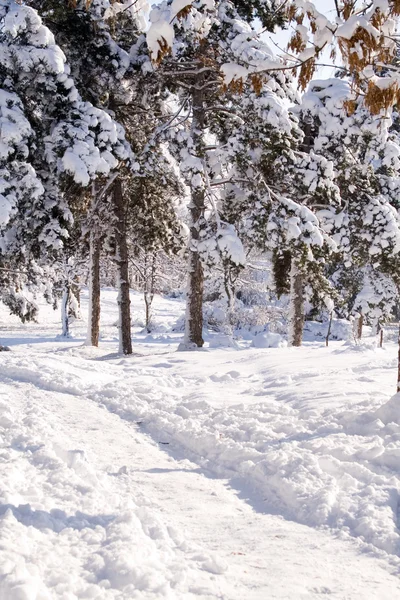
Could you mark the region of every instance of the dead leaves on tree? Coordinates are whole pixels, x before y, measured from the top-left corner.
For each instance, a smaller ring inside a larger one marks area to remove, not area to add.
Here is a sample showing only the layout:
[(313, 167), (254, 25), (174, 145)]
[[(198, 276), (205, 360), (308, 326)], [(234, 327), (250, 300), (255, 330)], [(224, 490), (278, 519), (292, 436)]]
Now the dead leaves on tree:
[[(399, 85), (395, 82), (383, 86), (377, 77), (386, 66), (391, 67), (396, 57), (397, 45), (387, 32), (389, 21), (400, 17), (400, 0), (389, 0), (387, 10), (383, 12), (378, 6), (369, 17), (368, 26), (358, 25), (349, 37), (343, 37), (337, 36), (335, 40), (340, 50), (345, 66), (352, 78), (354, 94), (364, 96), (365, 106), (374, 114), (378, 114), (382, 111), (387, 111), (393, 106), (400, 103), (400, 96)], [(322, 48), (315, 48), (315, 56), (299, 62), (293, 69), (293, 73), (298, 75), (299, 87), (304, 90), (314, 75), (315, 69), (315, 60)], [(310, 32), (315, 33), (317, 29), (317, 20), (311, 11), (301, 12), (294, 1), (288, 6), (286, 14), (288, 21), (301, 26), (307, 20)], [(370, 4), (364, 10), (353, 0), (343, 0), (336, 4), (339, 17), (343, 23), (354, 17), (363, 16)], [(296, 29), (288, 45), (288, 49), (299, 56), (307, 48), (306, 38)], [(331, 59), (335, 59), (337, 53), (332, 41)], [(350, 100), (346, 109), (350, 114), (354, 108)], [(331, 29), (334, 38), (336, 29)]]
[(392, 107), (400, 104), (400, 92), (398, 84), (395, 82), (388, 87), (382, 88), (370, 81), (364, 100), (365, 104), (372, 114), (378, 114), (382, 111), (386, 112)]

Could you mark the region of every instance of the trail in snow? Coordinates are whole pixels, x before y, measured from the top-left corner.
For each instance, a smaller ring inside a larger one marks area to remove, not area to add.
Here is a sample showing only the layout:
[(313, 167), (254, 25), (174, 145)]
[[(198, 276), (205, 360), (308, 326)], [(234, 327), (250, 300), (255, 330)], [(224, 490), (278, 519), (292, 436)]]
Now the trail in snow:
[[(96, 598), (223, 598), (227, 599), (314, 598), (326, 593), (336, 598), (393, 598), (400, 593), (398, 579), (388, 573), (399, 565), (399, 533), (397, 527), (399, 422), (391, 422), (392, 410), (379, 408), (389, 398), (395, 350), (355, 352), (336, 343), (328, 351), (316, 344), (298, 351), (287, 349), (255, 350), (221, 350), (192, 354), (167, 352), (176, 345), (174, 335), (138, 336), (142, 357), (115, 357), (110, 338), (97, 350), (52, 341), (33, 326), (32, 347), (14, 345), (14, 352), (0, 354), (1, 425), (4, 435), (0, 456), (2, 479), (0, 515), (0, 600)], [(110, 310), (105, 316), (111, 324), (113, 301), (107, 297)], [(177, 302), (163, 305), (176, 309), (182, 309)]]

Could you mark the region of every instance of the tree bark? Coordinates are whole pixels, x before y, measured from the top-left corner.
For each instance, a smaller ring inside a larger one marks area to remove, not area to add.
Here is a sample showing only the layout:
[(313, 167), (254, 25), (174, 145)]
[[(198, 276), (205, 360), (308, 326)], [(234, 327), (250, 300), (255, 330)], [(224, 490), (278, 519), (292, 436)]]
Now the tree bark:
[(148, 269), (148, 257), (146, 254), (145, 263), (145, 287), (144, 296), (146, 316), (145, 315), (146, 320), (145, 327), (146, 325), (146, 330), (149, 334), (151, 332), (152, 310), (152, 303), (154, 298), (155, 290), (155, 282), (157, 262), (157, 258), (155, 252), (151, 258), (151, 265)]
[(70, 285), (68, 281), (65, 281), (64, 286), (63, 294), (61, 304), (61, 310), (62, 332), (62, 337), (70, 337), (69, 326), (69, 321), (68, 308), (70, 292)]
[(329, 339), (330, 337), (332, 324), (333, 316), (333, 310), (330, 314), (329, 323), (327, 333), (325, 340), (326, 344), (326, 347), (328, 347), (329, 343)]
[(303, 274), (300, 266), (297, 260), (293, 256), (291, 261), (290, 282), (290, 303), (289, 326), (289, 345), (297, 347), (302, 345), (302, 338), (305, 318), (304, 309), (304, 288)]
[(400, 323), (399, 325), (398, 344), (398, 365), (397, 384), (397, 393), (399, 393), (400, 391)]
[(129, 275), (127, 236), (126, 210), (123, 197), (121, 180), (118, 176), (113, 185), (113, 197), (115, 217), (116, 219), (115, 229), (116, 251), (115, 260), (117, 267), (118, 283), (118, 290), (119, 328), (119, 352), (127, 355), (132, 354), (131, 325), (130, 304)]
[[(203, 331), (203, 301), (204, 275), (198, 245), (201, 238), (200, 234), (205, 210), (205, 184), (197, 183), (191, 186), (191, 202), (189, 207), (190, 215), (190, 238), (188, 262), (188, 280), (186, 298), (186, 314), (184, 347), (202, 347), (204, 343), (202, 335)], [(192, 89), (193, 112), (193, 118), (191, 131), (195, 154), (198, 159), (202, 159), (204, 152), (204, 145), (203, 134), (205, 115), (203, 103), (203, 92), (200, 88), (202, 81), (200, 77), (199, 86)]]
[(151, 299), (147, 291), (144, 292), (145, 310), (145, 326), (147, 333), (151, 333)]
[(363, 323), (364, 317), (362, 313), (361, 313), (357, 323), (357, 339), (361, 341), (363, 328)]
[(100, 265), (101, 241), (97, 230), (95, 228), (90, 231), (90, 253), (89, 276), (89, 303), (88, 326), (86, 344), (97, 347), (99, 343), (100, 319)]

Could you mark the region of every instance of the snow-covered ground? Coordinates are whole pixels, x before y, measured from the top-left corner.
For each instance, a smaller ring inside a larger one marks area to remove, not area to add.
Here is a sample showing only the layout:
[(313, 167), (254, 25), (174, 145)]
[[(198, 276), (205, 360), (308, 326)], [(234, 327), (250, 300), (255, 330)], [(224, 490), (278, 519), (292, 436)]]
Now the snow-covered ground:
[[(175, 352), (181, 335), (170, 330), (183, 311), (182, 301), (155, 298), (155, 310), (159, 333), (148, 335), (134, 328), (135, 355), (128, 357), (117, 356), (115, 291), (103, 291), (102, 338), (99, 350), (83, 346), (85, 323), (77, 321), (71, 328), (75, 337), (67, 342), (56, 337), (60, 330), (58, 314), (42, 305), (39, 324), (22, 325), (0, 306), (0, 341), (13, 349), (0, 355), (0, 600), (47, 600), (222, 599), (226, 600), (313, 599), (319, 598), (388, 600), (400, 597), (400, 534), (397, 523), (400, 488), (400, 398), (392, 398), (396, 377), (396, 346), (390, 341), (383, 350), (367, 344), (356, 347), (340, 342), (307, 342), (303, 348), (254, 348), (247, 340), (236, 349), (213, 348), (194, 353)], [(140, 295), (132, 294), (134, 319), (144, 313)]]

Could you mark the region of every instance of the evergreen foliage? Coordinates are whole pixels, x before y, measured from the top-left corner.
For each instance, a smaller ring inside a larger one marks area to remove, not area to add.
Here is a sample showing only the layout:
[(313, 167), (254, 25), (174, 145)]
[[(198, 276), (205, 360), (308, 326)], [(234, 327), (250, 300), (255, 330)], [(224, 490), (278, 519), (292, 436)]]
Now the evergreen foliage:
[[(312, 2), (264, 0), (168, 0), (154, 6), (147, 22), (145, 2), (101, 0), (26, 0), (4, 0), (0, 8), (0, 298), (23, 320), (35, 318), (34, 295), (45, 290), (52, 302), (81, 272), (80, 265), (95, 253), (98, 269), (103, 251), (109, 252), (124, 273), (118, 277), (129, 294), (128, 263), (139, 258), (150, 264), (158, 253), (177, 254), (186, 248), (189, 276), (185, 347), (201, 347), (204, 279), (217, 280), (231, 312), (237, 283), (249, 252), (267, 252), (271, 262), (277, 296), (298, 295), (296, 326), (300, 329), (306, 298), (314, 313), (331, 309), (331, 301), (344, 317), (360, 311), (368, 321), (389, 319), (399, 290), (400, 216), (400, 131), (393, 74), (398, 67), (393, 52), (393, 32), (389, 21), (398, 18), (398, 5), (392, 1), (379, 8), (337, 4), (339, 23), (324, 18)], [(332, 43), (335, 35), (343, 62), (339, 78), (312, 80), (315, 62), (322, 49)], [(258, 31), (259, 23), (269, 32), (292, 24), (297, 24), (290, 46), (297, 58), (278, 59)], [(303, 87), (312, 79), (306, 92), (299, 98), (291, 70), (296, 68)], [(361, 40), (365, 47), (356, 60), (354, 49)], [(375, 42), (368, 34), (374, 26)]]

